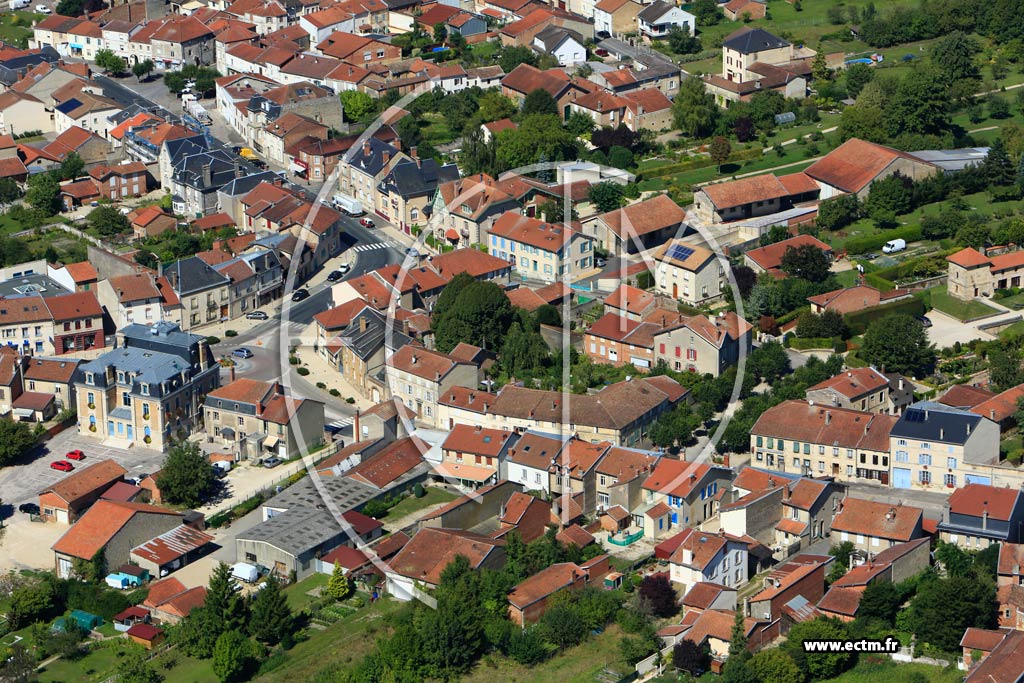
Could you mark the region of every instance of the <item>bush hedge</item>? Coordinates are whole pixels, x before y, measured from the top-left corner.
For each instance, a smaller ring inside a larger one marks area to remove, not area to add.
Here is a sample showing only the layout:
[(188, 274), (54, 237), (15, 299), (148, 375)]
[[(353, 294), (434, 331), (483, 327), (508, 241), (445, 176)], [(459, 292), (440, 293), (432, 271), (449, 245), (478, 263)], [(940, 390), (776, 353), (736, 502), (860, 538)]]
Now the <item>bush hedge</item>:
[(837, 342), (842, 342), (840, 337), (832, 338), (801, 338), (793, 337), (790, 341), (790, 347), (797, 350), (818, 349), (833, 349)]
[(874, 287), (879, 290), (885, 292), (895, 289), (895, 283), (875, 273), (867, 273), (864, 277), (865, 284)]
[(851, 238), (845, 242), (844, 247), (849, 254), (861, 254), (873, 250), (879, 249), (891, 240), (902, 238), (908, 242), (920, 240), (922, 237), (920, 225), (913, 225), (883, 231), (876, 234)]
[(892, 314), (902, 314), (914, 316), (919, 316), (925, 314), (925, 306), (923, 301), (916, 296), (911, 298), (849, 313), (844, 316), (847, 324), (851, 331), (856, 335), (863, 334), (869, 324), (873, 321)]
[[(638, 180), (664, 177), (687, 171), (710, 167), (719, 166), (717, 162), (709, 158), (699, 158), (689, 161), (676, 163), (657, 167), (639, 174)], [(733, 150), (726, 163), (731, 163), (762, 158), (763, 150), (760, 146), (748, 149)]]

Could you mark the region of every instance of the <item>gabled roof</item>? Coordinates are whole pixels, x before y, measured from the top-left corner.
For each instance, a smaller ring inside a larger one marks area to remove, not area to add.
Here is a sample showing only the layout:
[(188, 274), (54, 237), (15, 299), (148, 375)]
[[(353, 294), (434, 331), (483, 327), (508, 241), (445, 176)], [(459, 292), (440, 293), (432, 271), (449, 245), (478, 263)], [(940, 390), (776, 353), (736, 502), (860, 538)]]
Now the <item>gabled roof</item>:
[(345, 476), (381, 489), (390, 485), (423, 462), (423, 455), (430, 449), (430, 445), (417, 437), (408, 437), (392, 443), (346, 472)]
[(913, 540), (923, 517), (923, 511), (919, 508), (900, 504), (896, 505), (856, 498), (848, 496), (843, 502), (841, 510), (833, 519), (832, 528), (837, 531), (903, 542)]
[(505, 542), (467, 531), (432, 528), (421, 528), (388, 563), (391, 570), (400, 575), (430, 585), (439, 585), (442, 571), (458, 556), (463, 556), (468, 560), (471, 568), (479, 568), (492, 553), (504, 546)]
[(990, 519), (1002, 521), (1009, 521), (1017, 507), (1022, 491), (1018, 488), (1002, 488), (981, 484), (972, 483), (957, 489), (949, 496), (948, 507), (950, 513), (969, 516), (981, 517), (987, 512)]
[(51, 493), (67, 503), (69, 507), (73, 507), (75, 503), (99, 489), (110, 485), (119, 480), (126, 474), (127, 470), (115, 461), (107, 459), (90, 464), (65, 477), (53, 485), (40, 491), (40, 495)]
[(808, 388), (807, 391), (817, 391), (829, 389), (851, 400), (867, 394), (886, 388), (889, 384), (888, 378), (872, 367), (851, 368), (846, 371)]
[(855, 138), (851, 138), (804, 170), (805, 174), (818, 181), (847, 192), (856, 193), (868, 186), (885, 168), (898, 159), (903, 158), (925, 166), (933, 165), (898, 150)]
[(828, 254), (832, 253), (831, 247), (811, 235), (802, 234), (769, 245), (748, 251), (745, 256), (765, 270), (777, 269), (781, 267), (783, 257), (790, 248), (796, 248), (809, 245), (817, 248)]
[(526, 95), (535, 90), (542, 89), (550, 94), (557, 100), (570, 86), (570, 78), (562, 69), (551, 69), (543, 71), (527, 64), (523, 63), (504, 76), (501, 82), (502, 86), (521, 94)]
[(728, 35), (723, 41), (723, 47), (745, 54), (751, 54), (763, 51), (787, 47), (790, 43), (760, 28), (744, 27)]
[(126, 503), (103, 500), (99, 500), (52, 546), (54, 552), (90, 561), (115, 535), (121, 531), (136, 514), (147, 514), (182, 517), (180, 512), (141, 503)]
[(828, 444), (836, 447), (889, 452), (889, 436), (898, 420), (896, 416), (863, 412), (830, 406), (812, 405), (806, 401), (790, 400), (772, 407), (764, 412), (751, 429), (751, 434), (763, 437), (769, 437), (815, 444)]
[(660, 230), (677, 226), (686, 220), (686, 212), (666, 195), (660, 194), (650, 199), (600, 215), (597, 219), (605, 224), (607, 228), (621, 239), (629, 239), (635, 236), (642, 236)]

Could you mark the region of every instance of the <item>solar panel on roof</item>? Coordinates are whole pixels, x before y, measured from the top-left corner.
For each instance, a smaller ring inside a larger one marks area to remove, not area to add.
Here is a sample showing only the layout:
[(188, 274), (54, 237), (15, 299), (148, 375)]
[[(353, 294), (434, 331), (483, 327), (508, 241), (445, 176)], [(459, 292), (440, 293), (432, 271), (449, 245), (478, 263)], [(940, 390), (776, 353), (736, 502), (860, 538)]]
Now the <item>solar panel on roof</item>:
[(673, 245), (669, 251), (669, 257), (676, 260), (683, 261), (687, 260), (694, 252), (694, 248), (678, 245)]

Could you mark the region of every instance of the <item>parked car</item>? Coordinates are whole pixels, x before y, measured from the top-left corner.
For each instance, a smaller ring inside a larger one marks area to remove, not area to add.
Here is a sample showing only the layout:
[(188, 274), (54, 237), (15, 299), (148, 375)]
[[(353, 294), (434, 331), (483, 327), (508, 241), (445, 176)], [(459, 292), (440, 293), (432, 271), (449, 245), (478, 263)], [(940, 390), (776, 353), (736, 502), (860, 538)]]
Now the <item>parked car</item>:
[(595, 55), (602, 57), (609, 57), (609, 53), (606, 49), (600, 48), (594, 50)]
[(351, 269), (351, 265), (347, 263), (343, 263), (338, 267), (338, 271), (342, 273), (343, 274), (347, 274)]
[(50, 8), (45, 5), (37, 4), (35, 7), (35, 12), (48, 15), (52, 12)]
[(248, 319), (259, 320), (268, 320), (270, 316), (266, 313), (261, 311), (254, 311), (247, 313), (245, 317)]
[(76, 449), (66, 453), (66, 457), (67, 459), (79, 461), (84, 460), (85, 454), (80, 449)]
[(32, 515), (36, 515), (40, 514), (40, 510), (39, 506), (35, 503), (22, 503), (19, 507), (19, 512)]
[(292, 302), (299, 302), (304, 300), (310, 296), (309, 290), (303, 288), (295, 291), (292, 296)]
[(595, 266), (599, 268), (604, 268), (607, 264), (607, 260), (601, 257), (596, 257), (595, 260)]
[(53, 469), (65, 472), (69, 472), (74, 470), (74, 466), (69, 462), (65, 460), (59, 460), (51, 463), (50, 466)]
[(420, 255), (419, 250), (413, 247), (409, 247), (404, 250), (406, 255), (417, 259)]
[(282, 460), (277, 457), (271, 457), (263, 459), (262, 463), (265, 468), (273, 468), (281, 464)]
[(922, 316), (915, 316), (916, 320), (921, 323), (924, 328), (930, 328), (933, 324), (931, 320), (925, 316), (921, 315)]
[(370, 228), (371, 229), (376, 227), (374, 223), (371, 219), (367, 218), (362, 218), (359, 222), (360, 225), (366, 228)]
[(873, 260), (877, 258), (878, 258), (878, 254), (871, 252), (873, 253), (864, 254), (861, 258), (868, 260)]
[(251, 350), (246, 347), (239, 347), (232, 352), (233, 356), (244, 359), (252, 358), (254, 354)]
[(342, 279), (345, 275), (339, 270), (335, 270), (330, 272), (327, 277), (327, 281), (332, 282), (336, 282)]

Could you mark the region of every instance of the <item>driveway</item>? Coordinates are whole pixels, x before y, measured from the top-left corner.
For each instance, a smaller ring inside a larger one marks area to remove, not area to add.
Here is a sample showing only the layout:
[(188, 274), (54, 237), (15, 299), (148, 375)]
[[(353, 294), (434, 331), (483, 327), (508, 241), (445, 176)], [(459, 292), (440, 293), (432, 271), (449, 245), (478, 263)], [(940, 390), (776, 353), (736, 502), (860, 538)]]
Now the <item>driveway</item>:
[(981, 331), (976, 325), (980, 322), (988, 322), (992, 319), (987, 319), (973, 323), (965, 323), (934, 309), (925, 315), (932, 322), (932, 326), (927, 329), (928, 339), (939, 348), (952, 347), (956, 341), (965, 343), (975, 339), (990, 340), (995, 338), (991, 334)]

